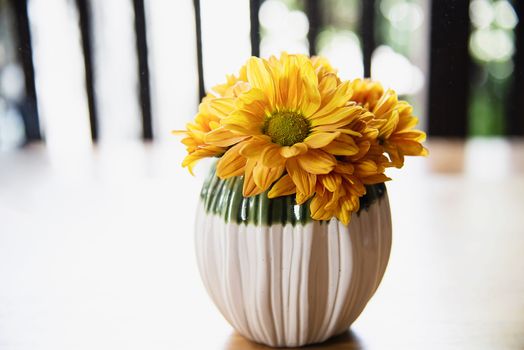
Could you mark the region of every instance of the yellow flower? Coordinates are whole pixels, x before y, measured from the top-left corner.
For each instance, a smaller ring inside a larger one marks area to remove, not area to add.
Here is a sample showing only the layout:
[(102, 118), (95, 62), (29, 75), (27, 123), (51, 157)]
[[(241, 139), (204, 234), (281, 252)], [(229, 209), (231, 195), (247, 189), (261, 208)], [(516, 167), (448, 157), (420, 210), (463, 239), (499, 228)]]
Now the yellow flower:
[(240, 95), (244, 91), (248, 90), (249, 86), (247, 83), (246, 71), (246, 67), (242, 66), (239, 73), (238, 77), (234, 75), (226, 75), (226, 84), (221, 84), (214, 86), (212, 90), (216, 92), (220, 97), (236, 97)]
[(354, 92), (352, 98), (352, 100), (358, 103), (368, 110), (373, 110), (373, 109), (380, 98), (383, 94), (384, 90), (380, 83), (373, 81), (369, 79), (356, 79), (351, 82), (351, 86)]
[(400, 168), (404, 165), (404, 156), (428, 156), (428, 151), (422, 144), (426, 138), (426, 133), (414, 129), (418, 122), (418, 119), (412, 115), (413, 109), (406, 101), (399, 101), (395, 92), (391, 90), (387, 90), (376, 103), (372, 111), (375, 116), (372, 125), (379, 130), (378, 138), (378, 143), (388, 155), (390, 160), (389, 166)]
[(363, 184), (358, 177), (354, 175), (354, 167), (351, 163), (339, 162), (332, 173), (320, 176), (316, 189), (316, 193), (311, 202), (310, 207), (311, 217), (317, 220), (328, 220), (335, 215), (343, 224), (348, 224), (350, 220), (352, 212), (358, 211), (360, 204), (359, 198), (365, 194), (366, 190)]
[[(228, 75), (226, 83), (214, 87), (213, 90), (217, 95), (210, 93), (205, 96), (199, 106), (199, 110), (194, 121), (186, 124), (186, 130), (176, 130), (172, 131), (173, 134), (186, 136), (181, 141), (186, 147), (188, 154), (183, 161), (182, 166), (187, 167), (191, 174), (193, 174), (193, 168), (198, 161), (202, 158), (220, 156), (227, 150), (227, 147), (223, 147), (207, 144), (204, 137), (210, 132), (220, 127), (220, 119), (225, 115), (219, 110), (216, 109), (221, 107), (215, 103), (211, 106), (211, 102), (218, 98), (227, 97), (236, 97), (244, 91), (248, 90), (249, 86), (245, 80), (245, 67), (242, 67), (238, 78), (233, 75)], [(227, 137), (235, 137), (232, 134), (226, 133)]]
[[(357, 154), (360, 150), (353, 139), (354, 135), (361, 135), (345, 127), (363, 115), (363, 109), (354, 103), (349, 103), (352, 93), (348, 82), (341, 83), (334, 74), (323, 74), (320, 80), (310, 59), (302, 55), (291, 55), (283, 54), (280, 59), (272, 58), (268, 60), (253, 57), (246, 64), (247, 81), (251, 88), (235, 98), (216, 99), (210, 102), (211, 106), (219, 105), (227, 115), (221, 118), (221, 127), (207, 134), (204, 141), (208, 144), (220, 147), (231, 147), (217, 163), (217, 175), (222, 178), (227, 178), (244, 173), (243, 196), (251, 196), (267, 191), (275, 181), (279, 180), (268, 194), (270, 198), (284, 195), (291, 190), (291, 183), (295, 186), (297, 203), (303, 203), (314, 194), (318, 176), (330, 173), (337, 164), (336, 156)], [(224, 132), (230, 132), (231, 138), (225, 137)]]
[(217, 156), (224, 153), (226, 149), (224, 148), (206, 144), (204, 140), (206, 134), (220, 126), (220, 120), (209, 109), (209, 100), (214, 97), (211, 95), (207, 95), (203, 100), (199, 107), (199, 111), (194, 121), (186, 124), (186, 130), (175, 130), (171, 132), (176, 135), (182, 135), (186, 136), (181, 141), (186, 147), (188, 154), (183, 161), (182, 166), (187, 167), (191, 173), (196, 162), (201, 159), (207, 157)]
[(405, 101), (399, 101), (395, 92), (391, 90), (384, 91), (380, 83), (367, 79), (356, 79), (351, 82), (351, 87), (354, 93), (351, 99), (373, 114), (373, 119), (369, 126), (378, 130), (377, 140), (377, 144), (373, 146), (376, 157), (385, 152), (389, 155), (389, 162), (382, 157), (373, 161), (379, 166), (385, 166), (401, 168), (404, 163), (404, 156), (425, 156), (429, 153), (421, 144), (425, 139), (426, 136), (424, 132), (412, 129), (418, 124), (418, 119), (412, 115), (412, 107)]
[(336, 217), (345, 224), (349, 223), (352, 213), (359, 210), (361, 197), (366, 193), (366, 186), (391, 180), (384, 174), (387, 167), (402, 167), (406, 155), (426, 155), (427, 151), (421, 144), (425, 137), (425, 133), (413, 129), (417, 122), (408, 103), (399, 100), (392, 90), (385, 91), (379, 83), (366, 79), (342, 81), (326, 59), (318, 57), (309, 58), (303, 55), (289, 55), (285, 53), (278, 58), (273, 56), (266, 60), (252, 56), (236, 75), (228, 75), (225, 84), (217, 85), (203, 100), (194, 121), (187, 124), (186, 130), (173, 132), (185, 135), (182, 141), (188, 153), (182, 164), (192, 172), (195, 163), (205, 157), (220, 157), (216, 170), (218, 176), (223, 179), (243, 175), (243, 195), (249, 197), (266, 191), (269, 198), (295, 194), (296, 202), (300, 204), (310, 200), (310, 211), (312, 219), (327, 220)]
[(370, 185), (384, 182), (390, 180), (384, 173), (386, 166), (389, 162), (388, 158), (384, 156), (382, 147), (377, 143), (377, 138), (380, 131), (370, 126), (374, 119), (374, 115), (368, 111), (366, 117), (352, 123), (351, 128), (362, 135), (355, 138), (355, 142), (358, 144), (361, 151), (357, 154), (340, 159), (354, 166), (354, 173), (363, 184)]

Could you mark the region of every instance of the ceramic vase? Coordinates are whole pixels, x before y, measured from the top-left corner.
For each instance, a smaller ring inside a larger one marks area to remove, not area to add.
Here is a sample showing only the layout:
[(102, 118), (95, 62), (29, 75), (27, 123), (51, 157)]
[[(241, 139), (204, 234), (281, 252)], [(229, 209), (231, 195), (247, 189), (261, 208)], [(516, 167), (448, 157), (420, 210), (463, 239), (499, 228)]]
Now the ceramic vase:
[(220, 180), (212, 170), (202, 189), (196, 221), (196, 249), (199, 271), (208, 294), (227, 321), (243, 336), (255, 342), (275, 347), (293, 347), (322, 342), (333, 336), (345, 332), (359, 315), (376, 290), (383, 276), (389, 257), (391, 245), (391, 220), (389, 204), (385, 184), (367, 186), (367, 194), (361, 198), (361, 210), (353, 214), (349, 225), (344, 225), (336, 219), (317, 221), (309, 217), (309, 203), (297, 205), (292, 195), (268, 200), (266, 193), (248, 198), (242, 196), (243, 177)]

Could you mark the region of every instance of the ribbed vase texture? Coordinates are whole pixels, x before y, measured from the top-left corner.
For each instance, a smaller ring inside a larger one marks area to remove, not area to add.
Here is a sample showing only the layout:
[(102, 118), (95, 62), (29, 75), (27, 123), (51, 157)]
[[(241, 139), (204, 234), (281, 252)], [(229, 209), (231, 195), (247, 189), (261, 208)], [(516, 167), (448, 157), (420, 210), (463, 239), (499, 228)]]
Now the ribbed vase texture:
[(385, 187), (383, 194), (353, 216), (348, 227), (335, 219), (325, 222), (310, 220), (306, 222), (243, 222), (225, 220), (224, 216), (206, 207), (205, 200), (201, 200), (196, 222), (196, 249), (199, 269), (205, 286), (210, 296), (224, 317), (240, 334), (253, 341), (276, 347), (292, 347), (321, 342), (345, 331), (360, 314), (380, 283), (388, 261), (391, 245), (391, 221), (389, 204)]

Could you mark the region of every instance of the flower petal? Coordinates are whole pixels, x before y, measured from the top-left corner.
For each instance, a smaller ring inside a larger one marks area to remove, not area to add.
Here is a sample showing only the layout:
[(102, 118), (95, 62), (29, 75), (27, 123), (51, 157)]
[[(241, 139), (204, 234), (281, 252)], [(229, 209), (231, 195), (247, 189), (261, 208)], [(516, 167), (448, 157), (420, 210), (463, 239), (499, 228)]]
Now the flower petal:
[[(362, 141), (357, 145), (358, 149), (358, 152), (352, 155), (351, 156), (351, 160), (355, 161), (360, 159), (366, 155), (370, 150), (371, 146), (371, 142), (369, 141)], [(379, 154), (381, 154), (384, 152), (380, 151)], [(380, 147), (379, 145), (376, 146)]]
[(347, 225), (350, 223), (351, 217), (352, 212), (348, 210), (342, 208), (338, 210), (336, 214), (337, 219), (345, 225)]
[(333, 170), (337, 162), (334, 156), (325, 152), (321, 150), (311, 149), (306, 153), (297, 157), (297, 161), (301, 168), (307, 172), (311, 174), (327, 174)]
[(393, 108), (398, 101), (398, 100), (397, 96), (395, 92), (391, 90), (387, 90), (381, 97), (375, 106), (372, 112), (378, 117), (382, 118), (381, 117)]
[(379, 133), (379, 137), (384, 139), (388, 139), (391, 135), (395, 129), (397, 125), (399, 120), (399, 116), (398, 111), (392, 111), (392, 112), (384, 125), (380, 128)]
[(229, 98), (217, 98), (211, 99), (209, 103), (209, 107), (212, 113), (216, 115), (220, 118), (222, 118), (228, 115), (235, 110), (235, 101), (236, 99), (232, 97), (227, 97)]
[(350, 129), (346, 126), (343, 128), (338, 127), (334, 127), (331, 125), (321, 125), (323, 126), (319, 126), (312, 128), (311, 132), (338, 132), (342, 134), (345, 134), (357, 137), (361, 137), (362, 135), (361, 133)]
[(236, 108), (239, 110), (247, 111), (262, 120), (265, 115), (271, 112), (271, 108), (268, 99), (268, 97), (265, 92), (256, 88), (252, 88), (246, 92), (241, 94), (238, 98), (236, 104)]
[(246, 158), (240, 155), (239, 151), (242, 145), (236, 145), (228, 150), (219, 160), (217, 164), (216, 172), (217, 176), (223, 179), (229, 178), (235, 176), (240, 176), (244, 172), (246, 164)]
[(236, 134), (231, 131), (224, 128), (225, 127), (220, 127), (220, 128), (213, 130), (206, 134), (204, 138), (204, 142), (213, 145), (223, 147), (228, 147), (237, 143), (249, 137), (248, 135)]
[(286, 174), (275, 183), (272, 187), (268, 194), (268, 198), (274, 198), (278, 197), (292, 194), (296, 192), (296, 186), (289, 175)]
[(268, 67), (266, 62), (262, 59), (255, 57), (251, 57), (248, 61), (246, 65), (247, 69), (247, 78), (252, 87), (260, 90), (264, 92), (268, 98), (268, 102), (272, 107), (274, 105), (275, 95), (275, 88), (269, 67)]
[(325, 132), (321, 133), (313, 133), (307, 137), (304, 141), (305, 144), (309, 146), (309, 148), (314, 148), (314, 149), (323, 147), (327, 145), (340, 135), (340, 133), (338, 132)]
[(262, 127), (263, 119), (256, 117), (252, 114), (247, 111), (241, 110), (236, 110), (228, 116), (222, 119), (221, 123), (226, 129), (241, 130), (245, 130), (245, 133), (252, 135), (258, 135), (262, 133)]
[(402, 168), (404, 164), (404, 157), (402, 153), (399, 150), (397, 146), (388, 142), (387, 141), (384, 145), (384, 150), (388, 155), (390, 159), (390, 164), (387, 166), (393, 166), (397, 168)]
[(397, 130), (400, 131), (410, 130), (418, 124), (418, 118), (411, 116), (407, 117), (401, 114), (399, 122), (397, 126)]
[(321, 98), (318, 86), (318, 78), (311, 62), (310, 59), (303, 55), (299, 55), (298, 59), (300, 67), (300, 70), (303, 87), (303, 91), (302, 102), (300, 108), (301, 111), (304, 116), (307, 117), (311, 115), (317, 111), (319, 107), (321, 102)]
[(381, 183), (382, 183), (392, 180), (384, 174), (375, 174), (377, 175), (372, 175), (361, 179), (364, 184), (367, 185), (371, 185)]
[(207, 146), (199, 148), (186, 156), (183, 161), (182, 164), (183, 167), (187, 167), (190, 173), (194, 176), (193, 169), (194, 167), (199, 160), (206, 157), (211, 157), (220, 155), (224, 150), (223, 148), (212, 146)]
[(328, 191), (333, 192), (337, 191), (340, 185), (342, 180), (340, 176), (336, 174), (331, 173), (329, 174), (323, 175), (319, 177), (320, 180), (323, 185)]
[(253, 178), (256, 185), (264, 191), (266, 191), (271, 185), (274, 182), (281, 176), (284, 170), (284, 166), (270, 167), (265, 166), (259, 162), (253, 170)]
[(424, 142), (426, 138), (426, 134), (424, 132), (417, 130), (410, 130), (412, 131), (395, 132), (395, 134), (389, 139), (393, 140), (402, 139), (406, 140), (410, 140), (418, 142)]
[(328, 145), (322, 148), (326, 152), (334, 155), (349, 156), (357, 154), (359, 152), (359, 148), (352, 137), (347, 135), (340, 135), (340, 137), (332, 142)]
[(275, 144), (271, 143), (270, 142), (269, 146), (264, 149), (261, 154), (260, 158), (260, 162), (265, 166), (273, 167), (278, 166), (283, 166), (286, 159), (282, 157), (280, 153), (281, 149), (281, 147)]
[(335, 167), (335, 171), (340, 174), (353, 174), (354, 170), (354, 166), (352, 164), (339, 161)]
[(330, 199), (326, 196), (321, 196), (317, 194), (313, 198), (310, 204), (310, 209), (311, 217), (316, 220), (330, 220), (333, 215), (333, 212), (325, 210), (326, 205), (329, 200)]
[(348, 107), (344, 107), (334, 110), (330, 113), (319, 117), (312, 116), (310, 120), (312, 127), (315, 127), (323, 125), (332, 125), (343, 126), (348, 124), (361, 114), (362, 110), (361, 106), (350, 106)]
[(424, 152), (425, 148), (418, 142), (409, 140), (401, 140), (395, 143), (400, 151), (401, 151), (403, 155), (414, 156), (422, 155), (428, 151)]
[(285, 158), (291, 158), (307, 152), (308, 148), (306, 144), (304, 143), (297, 143), (292, 146), (287, 146), (281, 147), (280, 152), (281, 155)]
[(254, 168), (256, 165), (256, 160), (248, 159), (246, 163), (244, 176), (243, 191), (243, 197), (250, 197), (262, 193), (263, 189), (259, 188), (254, 182), (253, 173)]
[(266, 146), (270, 146), (271, 144), (270, 138), (264, 135), (260, 136), (255, 136), (246, 142), (244, 142), (242, 147), (239, 153), (248, 158), (259, 158), (262, 152)]
[(332, 92), (326, 95), (322, 96), (321, 107), (310, 117), (313, 119), (324, 116), (331, 113), (336, 109), (345, 106), (351, 97), (352, 91), (349, 81), (347, 81), (339, 85), (338, 85), (336, 89), (332, 90)]
[(334, 73), (326, 73), (319, 81), (319, 90), (321, 91), (321, 95), (327, 95), (328, 93), (332, 93), (337, 86), (338, 83), (336, 74)]
[(297, 194), (296, 198), (297, 204), (302, 204), (310, 197), (314, 194), (314, 189), (316, 181), (316, 175), (308, 173), (301, 168), (298, 164), (296, 159), (289, 159), (286, 163), (286, 169), (289, 175), (296, 186), (297, 190)]

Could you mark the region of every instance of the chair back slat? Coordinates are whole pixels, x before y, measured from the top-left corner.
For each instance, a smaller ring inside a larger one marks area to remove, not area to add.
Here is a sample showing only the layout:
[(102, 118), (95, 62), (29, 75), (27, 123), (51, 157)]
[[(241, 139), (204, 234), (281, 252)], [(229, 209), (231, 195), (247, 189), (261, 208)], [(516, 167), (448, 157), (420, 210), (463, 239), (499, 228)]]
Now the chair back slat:
[(362, 0), (361, 3), (361, 15), (359, 24), (360, 33), (362, 44), (362, 50), (364, 73), (364, 77), (368, 78), (371, 77), (371, 63), (372, 55), (376, 47), (375, 34), (375, 0)]
[(86, 92), (89, 112), (91, 137), (94, 143), (98, 140), (98, 116), (95, 98), (94, 79), (93, 45), (92, 28), (92, 12), (88, 0), (77, 0), (76, 3), (79, 17), (79, 21), (85, 73)]
[(428, 131), (431, 136), (454, 137), (465, 137), (467, 133), (467, 120), (469, 103), (470, 79), (470, 73), (471, 63), (468, 48), (468, 43), (470, 30), (469, 9), (469, 0), (433, 0), (431, 7), (430, 51), (428, 125)]
[(133, 6), (135, 17), (135, 23), (136, 43), (138, 62), (139, 92), (140, 103), (142, 115), (142, 136), (144, 140), (153, 140), (153, 132), (151, 106), (150, 85), (150, 78), (148, 60), (148, 51), (146, 25), (146, 20), (144, 4), (144, 0), (133, 0)]
[(310, 56), (316, 55), (318, 53), (317, 46), (317, 39), (321, 29), (322, 25), (322, 7), (320, 1), (314, 0), (306, 0), (305, 5), (305, 12), (309, 22), (309, 30), (307, 36), (309, 47), (309, 52)]
[(17, 36), (18, 58), (22, 66), (24, 72), (25, 94), (24, 104), (21, 111), (25, 132), (26, 142), (38, 141), (42, 141), (42, 135), (40, 130), (40, 126), (35, 81), (35, 74), (33, 62), (33, 53), (29, 20), (26, 0), (11, 0), (10, 3), (14, 12), (17, 32)]
[(508, 97), (508, 105), (506, 117), (507, 121), (506, 133), (511, 136), (524, 136), (524, 22), (524, 1), (518, 0), (513, 2), (515, 10), (519, 20), (515, 29), (515, 42), (514, 69), (512, 88)]
[(202, 38), (201, 17), (200, 4), (200, 0), (193, 0), (194, 5), (196, 41), (197, 59), (198, 83), (198, 87), (199, 97), (200, 101), (205, 95), (204, 74), (203, 63)]
[(260, 44), (261, 38), (259, 18), (259, 11), (261, 4), (262, 0), (250, 0), (250, 29), (251, 51), (251, 56), (260, 56)]

